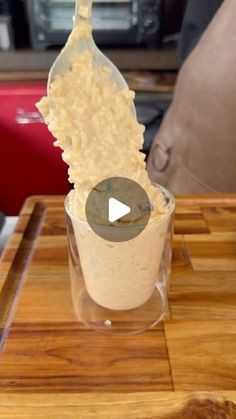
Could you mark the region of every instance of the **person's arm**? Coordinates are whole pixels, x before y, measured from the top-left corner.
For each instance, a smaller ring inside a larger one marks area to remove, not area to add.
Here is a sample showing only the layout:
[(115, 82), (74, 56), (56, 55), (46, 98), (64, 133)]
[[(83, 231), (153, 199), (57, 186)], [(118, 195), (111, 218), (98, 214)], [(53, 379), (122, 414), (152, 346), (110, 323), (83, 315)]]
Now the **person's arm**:
[[(224, 192), (236, 191), (236, 54), (236, 0), (225, 0), (218, 12), (193, 51), (185, 62), (178, 76), (173, 102), (153, 143), (148, 162), (149, 175), (152, 180), (170, 188), (174, 192), (201, 192), (202, 189), (190, 181), (191, 175), (197, 179), (210, 190)], [(186, 178), (188, 171), (190, 177)]]

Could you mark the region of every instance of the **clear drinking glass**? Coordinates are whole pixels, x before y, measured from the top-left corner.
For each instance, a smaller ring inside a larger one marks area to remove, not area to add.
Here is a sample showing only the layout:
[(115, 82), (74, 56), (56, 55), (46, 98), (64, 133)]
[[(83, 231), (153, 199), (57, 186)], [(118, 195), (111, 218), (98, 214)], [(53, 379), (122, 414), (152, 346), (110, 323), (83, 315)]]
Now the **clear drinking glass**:
[[(175, 207), (175, 201), (172, 195), (163, 187), (156, 185), (163, 193), (165, 200), (166, 213), (159, 218), (151, 219), (145, 229), (137, 236), (129, 241), (119, 242), (113, 242), (107, 241), (98, 236), (91, 228), (88, 223), (69, 213), (68, 208), (68, 197), (65, 202), (69, 251), (69, 263), (72, 298), (75, 311), (77, 318), (87, 326), (100, 332), (108, 334), (118, 333), (131, 334), (143, 331), (152, 327), (162, 320), (168, 310), (168, 289), (171, 270), (173, 223), (173, 219)], [(126, 226), (123, 228), (132, 228), (132, 226)], [(108, 224), (107, 228), (111, 228)]]

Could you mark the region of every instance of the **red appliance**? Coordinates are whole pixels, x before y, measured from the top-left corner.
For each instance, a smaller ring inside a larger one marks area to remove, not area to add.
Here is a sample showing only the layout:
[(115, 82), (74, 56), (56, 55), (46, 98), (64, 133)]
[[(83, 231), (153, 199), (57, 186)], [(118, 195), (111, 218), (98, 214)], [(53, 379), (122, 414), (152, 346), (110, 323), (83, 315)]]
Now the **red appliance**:
[(28, 196), (38, 194), (66, 194), (72, 188), (68, 181), (67, 166), (61, 159), (61, 150), (53, 146), (53, 137), (49, 132), (45, 124), (40, 120), (40, 116), (34, 104), (46, 93), (46, 83), (12, 83), (8, 84), (0, 85), (0, 200), (0, 211), (4, 212), (8, 215), (17, 215), (24, 201)]

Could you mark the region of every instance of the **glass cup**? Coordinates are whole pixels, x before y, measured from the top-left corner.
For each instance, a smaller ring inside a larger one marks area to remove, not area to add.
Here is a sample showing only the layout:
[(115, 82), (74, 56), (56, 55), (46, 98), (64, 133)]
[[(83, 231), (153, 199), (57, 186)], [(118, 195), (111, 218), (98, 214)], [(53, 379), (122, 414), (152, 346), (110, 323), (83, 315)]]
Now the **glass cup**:
[[(92, 230), (88, 223), (69, 213), (68, 206), (68, 197), (65, 202), (69, 251), (69, 266), (72, 296), (73, 303), (77, 319), (96, 331), (108, 334), (118, 333), (125, 334), (131, 334), (143, 331), (152, 327), (163, 319), (168, 309), (168, 289), (171, 270), (173, 221), (175, 206), (175, 201), (172, 195), (163, 187), (155, 185), (164, 195), (166, 211), (164, 215), (150, 219), (145, 229), (137, 236), (130, 240), (122, 242), (112, 242), (103, 239)], [(132, 226), (126, 226), (123, 228), (132, 228)], [(106, 228), (112, 228), (109, 224)]]

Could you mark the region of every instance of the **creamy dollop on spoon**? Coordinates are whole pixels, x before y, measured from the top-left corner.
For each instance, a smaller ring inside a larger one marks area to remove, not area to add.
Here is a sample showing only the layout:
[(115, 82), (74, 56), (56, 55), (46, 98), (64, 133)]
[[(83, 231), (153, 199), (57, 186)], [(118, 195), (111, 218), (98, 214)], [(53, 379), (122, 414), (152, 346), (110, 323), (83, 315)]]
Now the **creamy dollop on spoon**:
[(66, 45), (52, 67), (49, 75), (48, 88), (48, 97), (43, 98), (37, 105), (56, 140), (55, 145), (61, 147), (63, 160), (69, 165), (69, 181), (75, 185), (70, 194), (69, 205), (71, 213), (86, 221), (85, 206), (88, 195), (93, 187), (104, 179), (120, 176), (129, 178), (137, 182), (147, 193), (153, 208), (151, 218), (163, 212), (163, 195), (151, 184), (146, 170), (145, 155), (139, 151), (143, 144), (144, 127), (137, 122), (134, 105), (134, 93), (130, 91), (123, 77), (116, 67), (97, 49), (92, 36), (92, 27), (90, 22), (91, 10), (91, 0), (77, 3), (74, 27)]

